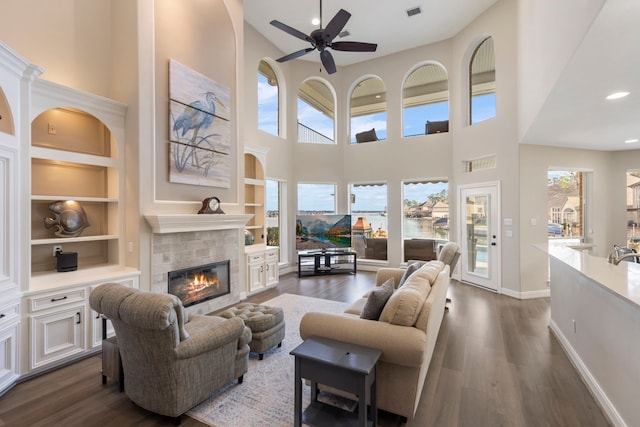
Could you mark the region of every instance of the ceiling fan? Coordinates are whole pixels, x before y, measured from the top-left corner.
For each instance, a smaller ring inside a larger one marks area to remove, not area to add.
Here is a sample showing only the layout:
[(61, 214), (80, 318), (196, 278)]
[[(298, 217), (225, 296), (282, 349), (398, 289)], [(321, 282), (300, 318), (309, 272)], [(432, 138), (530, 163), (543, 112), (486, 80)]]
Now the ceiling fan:
[(340, 33), (352, 15), (344, 9), (340, 9), (328, 24), (326, 28), (322, 29), (322, 0), (320, 0), (320, 27), (307, 35), (296, 29), (276, 20), (272, 20), (270, 24), (279, 29), (295, 37), (310, 43), (311, 47), (305, 48), (277, 59), (278, 62), (285, 62), (302, 56), (316, 49), (320, 52), (321, 61), (328, 74), (332, 74), (336, 72), (336, 66), (332, 54), (325, 48), (330, 48), (339, 51), (364, 52), (374, 52), (377, 48), (377, 44), (372, 43), (354, 42), (335, 42), (333, 41)]

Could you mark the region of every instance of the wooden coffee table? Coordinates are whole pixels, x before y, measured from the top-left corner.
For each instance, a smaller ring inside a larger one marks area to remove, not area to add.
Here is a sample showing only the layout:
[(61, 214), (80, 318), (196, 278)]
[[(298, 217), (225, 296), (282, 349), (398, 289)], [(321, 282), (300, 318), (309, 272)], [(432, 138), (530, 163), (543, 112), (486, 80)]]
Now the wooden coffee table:
[[(320, 337), (311, 337), (290, 352), (295, 358), (295, 396), (294, 423), (295, 427), (299, 427), (304, 423), (310, 425), (345, 426), (349, 425), (366, 426), (377, 426), (376, 387), (376, 363), (383, 352), (379, 350)], [(358, 415), (318, 401), (318, 383), (358, 395), (359, 402)], [(302, 378), (311, 380), (311, 404), (302, 412)], [(371, 402), (368, 416), (367, 414), (367, 401)]]

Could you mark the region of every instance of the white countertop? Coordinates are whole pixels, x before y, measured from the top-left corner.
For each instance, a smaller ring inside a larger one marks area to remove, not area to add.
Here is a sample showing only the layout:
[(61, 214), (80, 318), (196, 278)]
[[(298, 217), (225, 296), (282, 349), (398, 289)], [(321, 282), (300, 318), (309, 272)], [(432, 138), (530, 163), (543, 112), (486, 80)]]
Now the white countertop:
[(580, 250), (576, 250), (566, 247), (562, 247), (542, 245), (534, 245), (539, 249), (553, 257), (563, 262), (599, 284), (606, 290), (631, 302), (638, 307), (640, 307), (640, 264), (631, 262), (621, 261), (618, 266), (607, 262), (607, 259), (599, 257), (592, 256)]

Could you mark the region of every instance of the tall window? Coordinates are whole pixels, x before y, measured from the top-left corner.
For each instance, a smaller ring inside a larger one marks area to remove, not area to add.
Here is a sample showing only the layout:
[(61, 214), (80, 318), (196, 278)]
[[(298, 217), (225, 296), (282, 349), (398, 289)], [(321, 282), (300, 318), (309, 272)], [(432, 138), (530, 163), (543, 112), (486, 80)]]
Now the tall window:
[(371, 77), (360, 82), (353, 91), (350, 100), (350, 121), (351, 143), (367, 142), (387, 139), (387, 134), (386, 89), (382, 80), (378, 78)]
[(418, 181), (403, 181), (403, 239), (426, 238), (440, 240), (449, 240), (449, 211), (448, 182), (443, 180), (422, 180)]
[(418, 67), (410, 74), (405, 81), (403, 89), (403, 136), (407, 137), (432, 133), (448, 132), (449, 109), (448, 102), (449, 95), (448, 86), (448, 80), (446, 72), (442, 67), (434, 64), (429, 64)]
[(585, 173), (573, 171), (548, 171), (548, 217), (547, 232), (550, 239), (569, 239), (575, 241), (580, 241), (584, 235), (584, 204), (583, 200), (584, 194), (584, 181)]
[(335, 100), (332, 91), (321, 81), (314, 79), (307, 79), (300, 87), (298, 92), (297, 111), (297, 128), (298, 142), (307, 143), (334, 144), (334, 122)]
[(276, 180), (268, 179), (265, 182), (266, 217), (267, 239), (267, 245), (272, 246), (281, 246), (280, 241), (280, 213), (281, 209), (280, 205), (281, 199), (280, 182)]
[(350, 184), (352, 226), (352, 245), (357, 254), (358, 258), (388, 260), (387, 253), (387, 184), (379, 183), (371, 184)]
[(330, 214), (335, 213), (336, 205), (335, 196), (336, 192), (336, 188), (335, 184), (312, 183), (298, 183), (297, 191), (298, 201), (298, 214), (312, 214), (316, 213), (321, 214)]
[(494, 45), (492, 37), (487, 37), (476, 49), (473, 54), (471, 59), (469, 72), (470, 80), (470, 124), (472, 125), (496, 116), (496, 86)]
[(259, 64), (257, 78), (258, 102), (258, 129), (275, 135), (279, 135), (279, 90), (277, 77), (273, 69), (266, 61), (262, 60)]

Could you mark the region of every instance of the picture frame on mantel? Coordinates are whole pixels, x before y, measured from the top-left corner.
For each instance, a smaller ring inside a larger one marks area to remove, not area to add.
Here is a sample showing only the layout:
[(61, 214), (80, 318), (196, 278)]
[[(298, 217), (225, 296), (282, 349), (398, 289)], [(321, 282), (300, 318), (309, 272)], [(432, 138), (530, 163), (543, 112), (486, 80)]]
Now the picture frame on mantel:
[(230, 92), (229, 88), (171, 59), (169, 65), (169, 182), (225, 188), (231, 188), (231, 174), (233, 162), (231, 144), (231, 125)]

